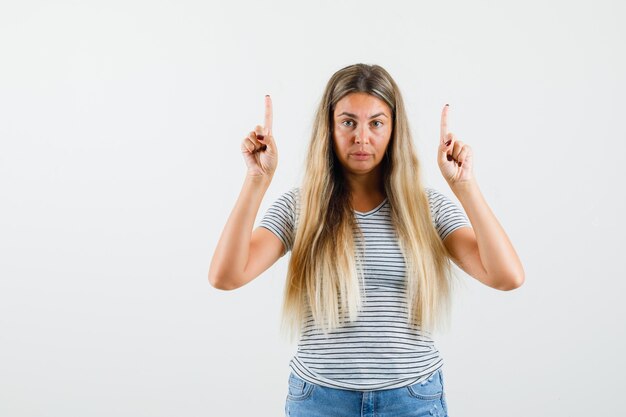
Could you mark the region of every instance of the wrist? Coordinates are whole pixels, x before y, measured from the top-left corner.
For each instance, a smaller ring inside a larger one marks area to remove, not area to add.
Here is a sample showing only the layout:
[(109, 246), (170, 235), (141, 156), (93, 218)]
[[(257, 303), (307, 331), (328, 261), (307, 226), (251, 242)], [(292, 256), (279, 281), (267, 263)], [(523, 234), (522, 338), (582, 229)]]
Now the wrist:
[(261, 185), (268, 186), (271, 182), (273, 176), (257, 175), (246, 175), (245, 182), (256, 185)]
[(457, 195), (478, 190), (478, 184), (474, 178), (472, 179), (450, 185), (451, 190)]

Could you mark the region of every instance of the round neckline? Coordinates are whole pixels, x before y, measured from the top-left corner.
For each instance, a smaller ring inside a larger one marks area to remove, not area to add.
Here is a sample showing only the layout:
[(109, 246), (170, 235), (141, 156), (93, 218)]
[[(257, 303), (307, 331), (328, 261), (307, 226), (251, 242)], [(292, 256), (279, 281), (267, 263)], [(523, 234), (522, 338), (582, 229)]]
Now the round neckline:
[(366, 212), (361, 212), (354, 209), (353, 208), (353, 212), (354, 212), (360, 216), (367, 216), (372, 214), (379, 210), (387, 201), (387, 197), (384, 198), (384, 199), (379, 205), (372, 209)]

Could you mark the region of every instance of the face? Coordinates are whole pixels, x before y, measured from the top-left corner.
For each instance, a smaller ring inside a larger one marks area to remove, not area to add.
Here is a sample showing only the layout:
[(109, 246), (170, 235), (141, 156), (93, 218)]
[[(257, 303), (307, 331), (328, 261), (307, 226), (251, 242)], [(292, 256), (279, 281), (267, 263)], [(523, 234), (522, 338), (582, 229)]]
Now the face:
[(384, 156), (391, 137), (393, 120), (390, 107), (382, 100), (372, 95), (362, 92), (349, 94), (338, 101), (335, 107), (333, 117), (333, 141), (335, 153), (345, 172), (358, 175), (371, 173), (377, 171)]

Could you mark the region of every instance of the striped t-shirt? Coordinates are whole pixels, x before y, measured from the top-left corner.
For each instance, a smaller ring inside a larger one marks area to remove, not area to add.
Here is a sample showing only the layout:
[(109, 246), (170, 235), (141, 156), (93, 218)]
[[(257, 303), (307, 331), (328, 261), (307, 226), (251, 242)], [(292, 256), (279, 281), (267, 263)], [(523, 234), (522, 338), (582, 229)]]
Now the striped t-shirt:
[[(389, 204), (386, 198), (379, 206), (365, 213), (353, 210), (364, 237), (365, 248), (357, 241), (357, 250), (364, 252), (364, 269), (365, 295), (364, 304), (357, 320), (346, 324), (332, 331), (325, 336), (320, 329), (314, 327), (310, 309), (303, 333), (298, 343), (297, 351), (289, 363), (291, 370), (301, 378), (312, 383), (328, 387), (364, 391), (398, 388), (426, 380), (443, 365), (443, 361), (430, 335), (418, 327), (407, 323), (406, 285), (405, 264), (391, 221)], [(285, 254), (292, 249), (299, 213), (300, 188), (296, 187), (283, 194), (268, 208), (259, 225), (270, 230), (283, 242)], [(442, 240), (457, 228), (471, 225), (464, 212), (445, 195), (429, 187), (425, 187), (428, 197), (434, 225)]]

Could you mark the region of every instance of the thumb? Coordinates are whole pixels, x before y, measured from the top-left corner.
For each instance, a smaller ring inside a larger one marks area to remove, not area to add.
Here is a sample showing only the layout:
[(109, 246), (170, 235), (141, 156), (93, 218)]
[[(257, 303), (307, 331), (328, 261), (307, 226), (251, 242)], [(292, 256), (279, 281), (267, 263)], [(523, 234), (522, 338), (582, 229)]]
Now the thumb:
[(271, 153), (275, 153), (276, 148), (274, 138), (270, 130), (269, 133), (263, 136), (262, 135), (262, 139), (258, 137), (257, 137), (260, 143), (261, 143), (266, 147), (262, 150), (270, 150)]
[(452, 133), (448, 133), (446, 137), (444, 139), (440, 144), (439, 148), (438, 157), (439, 160), (444, 163), (448, 161), (447, 156), (448, 156), (448, 152), (452, 149), (453, 143), (453, 135)]

